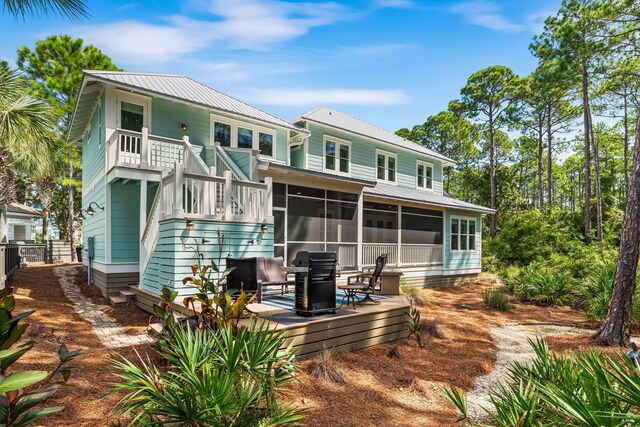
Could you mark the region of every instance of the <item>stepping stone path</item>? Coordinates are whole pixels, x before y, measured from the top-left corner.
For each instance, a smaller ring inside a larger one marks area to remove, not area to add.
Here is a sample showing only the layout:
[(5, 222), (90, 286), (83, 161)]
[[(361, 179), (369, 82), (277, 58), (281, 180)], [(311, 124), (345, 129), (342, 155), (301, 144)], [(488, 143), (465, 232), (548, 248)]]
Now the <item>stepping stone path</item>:
[(495, 390), (499, 382), (506, 380), (509, 368), (513, 361), (526, 364), (535, 358), (535, 352), (527, 340), (559, 334), (582, 334), (596, 332), (592, 330), (549, 324), (535, 324), (531, 325), (511, 325), (494, 328), (490, 331), (495, 341), (498, 350), (496, 360), (495, 369), (488, 374), (477, 378), (473, 389), (467, 393), (468, 409), (468, 414), (474, 421), (482, 421), (487, 419), (487, 415), (482, 408), (493, 409), (489, 396), (490, 390)]
[(94, 332), (98, 336), (105, 347), (110, 349), (143, 344), (148, 343), (154, 340), (146, 334), (136, 335), (130, 335), (126, 333), (125, 329), (117, 325), (116, 321), (103, 311), (111, 306), (95, 304), (88, 298), (83, 295), (79, 287), (74, 284), (74, 277), (76, 273), (76, 267), (58, 267), (53, 270), (59, 278), (60, 284), (67, 299), (73, 303), (75, 312), (79, 314), (92, 324)]

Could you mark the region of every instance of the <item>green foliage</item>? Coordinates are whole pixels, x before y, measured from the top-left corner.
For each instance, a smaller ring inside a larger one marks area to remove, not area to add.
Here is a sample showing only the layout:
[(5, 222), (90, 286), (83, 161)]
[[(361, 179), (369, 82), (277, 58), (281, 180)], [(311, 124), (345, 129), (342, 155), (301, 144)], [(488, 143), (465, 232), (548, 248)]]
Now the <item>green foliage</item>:
[[(8, 427), (26, 426), (37, 421), (44, 416), (61, 411), (65, 407), (49, 407), (39, 408), (46, 400), (56, 393), (59, 385), (64, 384), (70, 379), (72, 367), (68, 364), (87, 352), (78, 350), (70, 352), (63, 343), (59, 349), (58, 354), (59, 362), (55, 369), (50, 372), (42, 371), (18, 371), (11, 369), (14, 363), (30, 350), (35, 343), (30, 341), (15, 347), (16, 342), (22, 337), (29, 325), (19, 322), (34, 312), (26, 312), (14, 317), (15, 299), (10, 288), (0, 289), (0, 425)], [(52, 379), (56, 374), (60, 374), (61, 378), (59, 382), (50, 384)], [(9, 375), (8, 370), (14, 371)]]
[(412, 286), (405, 285), (401, 285), (401, 291), (407, 296), (409, 300), (411, 305), (414, 305), (420, 307), (424, 307), (428, 305), (428, 300), (426, 295), (423, 289)]
[(406, 323), (409, 330), (409, 337), (413, 336), (416, 340), (420, 347), (423, 347), (427, 344), (423, 342), (421, 330), (421, 315), (419, 311), (415, 306), (411, 306), (409, 312), (406, 313), (407, 317)]
[(573, 299), (573, 288), (570, 277), (565, 273), (560, 271), (556, 271), (546, 267), (542, 267), (536, 264), (532, 264), (527, 267), (523, 268), (517, 276), (510, 280), (508, 286), (521, 301), (530, 302), (543, 306), (569, 304)]
[(16, 18), (21, 18), (45, 16), (52, 14), (71, 19), (78, 19), (87, 17), (89, 15), (85, 1), (81, 0), (3, 0), (3, 9), (10, 15)]
[(484, 308), (486, 309), (498, 311), (508, 311), (510, 307), (510, 300), (505, 288), (501, 287), (499, 288), (490, 288), (484, 289), (482, 295)]
[(208, 330), (193, 330), (174, 324), (172, 334), (174, 338), (160, 355), (170, 366), (166, 372), (158, 369), (149, 359), (133, 362), (121, 357), (112, 361), (118, 381), (112, 384), (114, 388), (108, 395), (122, 392), (124, 396), (118, 406), (119, 413), (132, 415), (131, 425), (156, 425), (173, 426), (200, 425), (228, 427), (276, 426), (293, 424), (302, 420), (302, 413), (298, 408), (278, 402), (278, 395), (292, 378), (297, 369), (290, 345), (283, 350), (286, 339), (283, 333), (269, 330), (268, 324), (252, 321), (248, 327), (235, 332), (230, 325), (224, 325), (215, 332)]
[[(593, 321), (600, 321), (605, 319), (608, 309), (609, 301), (611, 297), (616, 267), (616, 263), (613, 261), (592, 267), (590, 272), (585, 281), (581, 293), (584, 298), (584, 310), (588, 317)], [(640, 288), (636, 287), (633, 304), (631, 321), (637, 323), (640, 319)]]
[(552, 354), (543, 340), (529, 341), (536, 353), (535, 359), (529, 364), (514, 363), (509, 371), (507, 380), (490, 393), (491, 408), (484, 408), (491, 424), (481, 424), (469, 418), (466, 398), (462, 392), (451, 387), (443, 392), (457, 408), (460, 414), (458, 422), (465, 422), (473, 426), (591, 426), (626, 427), (640, 423), (637, 401), (640, 396), (640, 380), (639, 371), (628, 357), (620, 355), (604, 355), (598, 351), (579, 352), (570, 357)]

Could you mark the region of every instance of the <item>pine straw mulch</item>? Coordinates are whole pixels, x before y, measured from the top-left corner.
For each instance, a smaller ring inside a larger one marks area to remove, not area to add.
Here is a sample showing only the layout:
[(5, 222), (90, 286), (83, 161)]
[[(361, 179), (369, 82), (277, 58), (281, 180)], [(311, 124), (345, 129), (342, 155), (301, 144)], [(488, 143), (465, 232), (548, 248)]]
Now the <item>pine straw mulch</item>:
[[(73, 311), (73, 306), (66, 298), (53, 271), (56, 266), (29, 266), (28, 268), (17, 270), (10, 280), (9, 285), (13, 287), (16, 298), (15, 314), (30, 310), (37, 311), (24, 320), (31, 325), (22, 339), (36, 341), (34, 348), (23, 356), (15, 366), (20, 369), (51, 370), (57, 363), (57, 351), (62, 341), (71, 350), (82, 349), (91, 351), (73, 363), (76, 367), (69, 382), (71, 386), (62, 389), (47, 402), (47, 406), (66, 406), (63, 412), (43, 418), (40, 425), (53, 426), (102, 426), (117, 425), (112, 409), (119, 398), (113, 396), (100, 401), (101, 396), (111, 389), (106, 383), (115, 379), (111, 374), (112, 370), (109, 361), (113, 353), (103, 347), (99, 339), (93, 332), (90, 324)], [(121, 309), (115, 308), (110, 314), (118, 319), (119, 325), (139, 328), (141, 316), (119, 315)], [(133, 347), (117, 349), (117, 353), (132, 360), (137, 358)], [(148, 344), (134, 347), (141, 355), (148, 354), (153, 357), (154, 353)], [(127, 314), (133, 308), (126, 308)]]
[(525, 304), (514, 304), (509, 312), (484, 311), (482, 301), (482, 288), (495, 286), (495, 279), (485, 277), (471, 284), (444, 289), (428, 289), (424, 291), (429, 302), (427, 306), (420, 309), (423, 319), (432, 319), (439, 324), (443, 339), (428, 338), (425, 348), (419, 348), (413, 339), (398, 346), (402, 358), (390, 358), (386, 354), (391, 344), (377, 346), (363, 351), (335, 354), (335, 363), (344, 373), (346, 384), (331, 384), (307, 374), (310, 361), (303, 362), (303, 367), (289, 394), (290, 398), (306, 407), (308, 412), (305, 426), (448, 426), (456, 419), (456, 410), (442, 395), (443, 387), (451, 385), (468, 390), (472, 388), (476, 377), (487, 374), (493, 370), (496, 357), (496, 348), (490, 334), (490, 328), (511, 324), (531, 324), (548, 323), (579, 327), (585, 326), (586, 319), (582, 313), (569, 307), (541, 307)]

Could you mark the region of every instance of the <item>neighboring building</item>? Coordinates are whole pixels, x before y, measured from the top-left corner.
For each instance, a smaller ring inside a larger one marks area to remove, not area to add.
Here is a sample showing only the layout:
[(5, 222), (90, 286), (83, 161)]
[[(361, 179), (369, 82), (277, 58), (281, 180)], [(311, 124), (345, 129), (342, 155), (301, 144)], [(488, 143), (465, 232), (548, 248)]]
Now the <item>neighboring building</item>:
[(36, 229), (37, 223), (41, 221), (42, 216), (41, 212), (31, 207), (18, 203), (9, 203), (7, 206), (7, 238), (9, 243), (23, 242), (24, 243), (35, 243), (36, 237)]
[[(351, 116), (321, 106), (290, 123), (183, 76), (140, 73), (86, 71), (68, 137), (71, 142), (83, 144), (83, 209), (89, 211), (83, 224), (85, 255), (89, 236), (95, 240), (93, 266), (95, 280), (105, 294), (114, 294), (136, 281), (143, 289), (158, 293), (164, 285), (178, 290), (184, 295), (192, 291), (180, 281), (189, 274), (194, 258), (190, 245), (197, 243), (207, 259), (221, 256), (284, 256), (289, 262), (299, 250), (336, 250), (340, 264), (358, 269), (372, 264), (379, 253), (389, 253), (389, 263), (402, 269), (409, 282), (422, 285), (450, 283), (481, 271), (481, 216), (494, 211), (452, 198), (442, 191), (442, 169), (453, 164), (450, 159)], [(224, 248), (218, 248), (217, 231), (225, 236)]]

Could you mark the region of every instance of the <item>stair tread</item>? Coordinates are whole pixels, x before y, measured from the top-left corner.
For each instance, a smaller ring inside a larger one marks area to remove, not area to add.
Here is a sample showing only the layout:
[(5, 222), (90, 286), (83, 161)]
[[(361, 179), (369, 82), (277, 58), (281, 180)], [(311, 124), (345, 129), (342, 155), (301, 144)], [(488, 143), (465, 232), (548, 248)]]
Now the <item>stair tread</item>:
[(127, 301), (125, 297), (121, 296), (111, 296), (110, 298), (109, 296), (109, 301), (113, 304), (125, 304)]
[(148, 334), (152, 336), (157, 336), (161, 335), (164, 328), (164, 325), (160, 323), (154, 323), (149, 325), (148, 330)]
[(122, 290), (124, 291), (120, 291), (120, 295), (123, 296), (127, 297), (131, 297), (137, 295), (134, 292), (126, 290)]

